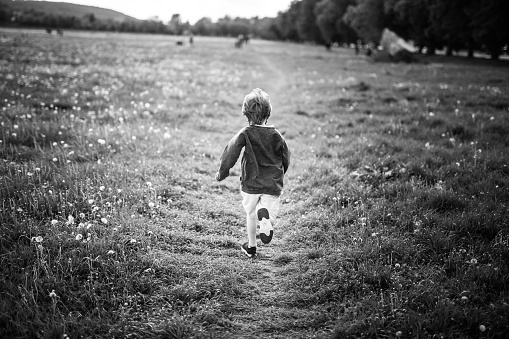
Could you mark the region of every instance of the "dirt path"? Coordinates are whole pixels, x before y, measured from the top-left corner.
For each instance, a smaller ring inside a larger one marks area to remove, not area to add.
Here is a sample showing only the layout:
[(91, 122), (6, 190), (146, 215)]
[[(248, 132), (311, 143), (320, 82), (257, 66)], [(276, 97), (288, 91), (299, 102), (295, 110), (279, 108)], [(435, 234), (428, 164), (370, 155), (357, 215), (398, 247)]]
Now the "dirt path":
[[(292, 225), (284, 216), (295, 207), (291, 203), (281, 204), (280, 216), (274, 226), (275, 232), (273, 240), (270, 244), (265, 245), (258, 241), (258, 256), (254, 259), (245, 258), (244, 262), (255, 274), (254, 279), (250, 282), (254, 292), (252, 298), (242, 301), (246, 311), (233, 314), (233, 321), (239, 326), (238, 331), (233, 332), (231, 338), (310, 338), (316, 336), (316, 330), (305, 327), (307, 316), (320, 316), (309, 309), (304, 310), (291, 304), (291, 294), (296, 292), (289, 291), (287, 265), (294, 261), (303, 249), (295, 248), (291, 243), (289, 236)], [(278, 61), (260, 53), (264, 80), (261, 84), (271, 98), (272, 103), (274, 107), (282, 107), (290, 94), (291, 75), (285, 73)]]
[(271, 81), (267, 83), (267, 90), (271, 92), (274, 97), (278, 97), (283, 94), (283, 90), (287, 87), (289, 82), (288, 75), (284, 73), (280, 67), (277, 67), (273, 60), (269, 59), (265, 54), (261, 57), (262, 64), (267, 71), (267, 77)]

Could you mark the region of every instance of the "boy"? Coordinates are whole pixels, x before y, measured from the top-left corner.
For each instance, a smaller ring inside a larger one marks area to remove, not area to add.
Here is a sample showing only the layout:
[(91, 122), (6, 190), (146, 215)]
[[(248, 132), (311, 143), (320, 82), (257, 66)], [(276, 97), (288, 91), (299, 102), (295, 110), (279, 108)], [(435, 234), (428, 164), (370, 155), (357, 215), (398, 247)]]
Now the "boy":
[(247, 214), (247, 227), (248, 241), (241, 246), (242, 251), (249, 257), (254, 257), (256, 253), (256, 218), (260, 225), (260, 240), (266, 244), (271, 241), (274, 233), (272, 225), (275, 221), (279, 208), (279, 199), (283, 186), (283, 179), (290, 162), (290, 152), (282, 135), (273, 127), (266, 124), (272, 110), (269, 96), (258, 87), (245, 97), (242, 107), (242, 113), (247, 118), (248, 126), (241, 129), (230, 141), (223, 151), (219, 170), (216, 175), (216, 180), (221, 181), (229, 176), (229, 171), (236, 163), (243, 147), (244, 152), (241, 162), (242, 167), (241, 186), (242, 204)]

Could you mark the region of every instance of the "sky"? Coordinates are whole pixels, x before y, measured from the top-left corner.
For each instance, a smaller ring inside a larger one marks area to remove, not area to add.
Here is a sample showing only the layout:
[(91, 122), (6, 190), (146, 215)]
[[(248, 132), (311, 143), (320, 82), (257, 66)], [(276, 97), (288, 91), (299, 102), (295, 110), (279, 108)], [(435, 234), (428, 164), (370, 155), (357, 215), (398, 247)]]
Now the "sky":
[(167, 22), (173, 14), (180, 14), (182, 22), (188, 21), (192, 24), (204, 17), (209, 17), (214, 21), (227, 15), (234, 18), (237, 17), (249, 18), (257, 16), (261, 18), (264, 17), (275, 17), (279, 11), (286, 11), (289, 7), (291, 0), (49, 0), (56, 2), (65, 2), (98, 7), (114, 10), (141, 20), (152, 18), (156, 16), (164, 22)]

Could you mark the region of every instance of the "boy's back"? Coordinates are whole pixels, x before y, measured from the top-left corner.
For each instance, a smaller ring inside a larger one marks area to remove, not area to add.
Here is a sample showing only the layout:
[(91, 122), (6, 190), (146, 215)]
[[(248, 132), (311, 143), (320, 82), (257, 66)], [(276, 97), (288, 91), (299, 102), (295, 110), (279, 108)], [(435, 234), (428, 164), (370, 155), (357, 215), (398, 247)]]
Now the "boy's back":
[(262, 194), (280, 195), (282, 190), (284, 174), (288, 168), (289, 162), (289, 151), (286, 143), (284, 139), (274, 126), (251, 125), (244, 128), (235, 135), (225, 149), (221, 157), (221, 163), (219, 174), (221, 179), (228, 176), (228, 171), (234, 165), (240, 154), (242, 148), (244, 147), (244, 154), (241, 162), (242, 172), (241, 178), (242, 186), (242, 191), (252, 194)]

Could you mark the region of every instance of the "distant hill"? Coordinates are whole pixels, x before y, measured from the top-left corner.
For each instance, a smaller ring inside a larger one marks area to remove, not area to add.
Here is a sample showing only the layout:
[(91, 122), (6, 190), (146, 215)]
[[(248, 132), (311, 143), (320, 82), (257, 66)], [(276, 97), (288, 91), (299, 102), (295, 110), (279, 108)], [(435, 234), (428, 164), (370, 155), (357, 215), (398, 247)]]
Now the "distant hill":
[(74, 16), (80, 18), (86, 15), (94, 14), (95, 18), (101, 20), (108, 20), (110, 19), (117, 22), (130, 21), (140, 21), (137, 19), (113, 10), (90, 6), (81, 5), (62, 2), (34, 1), (10, 1), (2, 0), (1, 3), (6, 5), (15, 11), (33, 11), (47, 14), (51, 14), (61, 16)]

